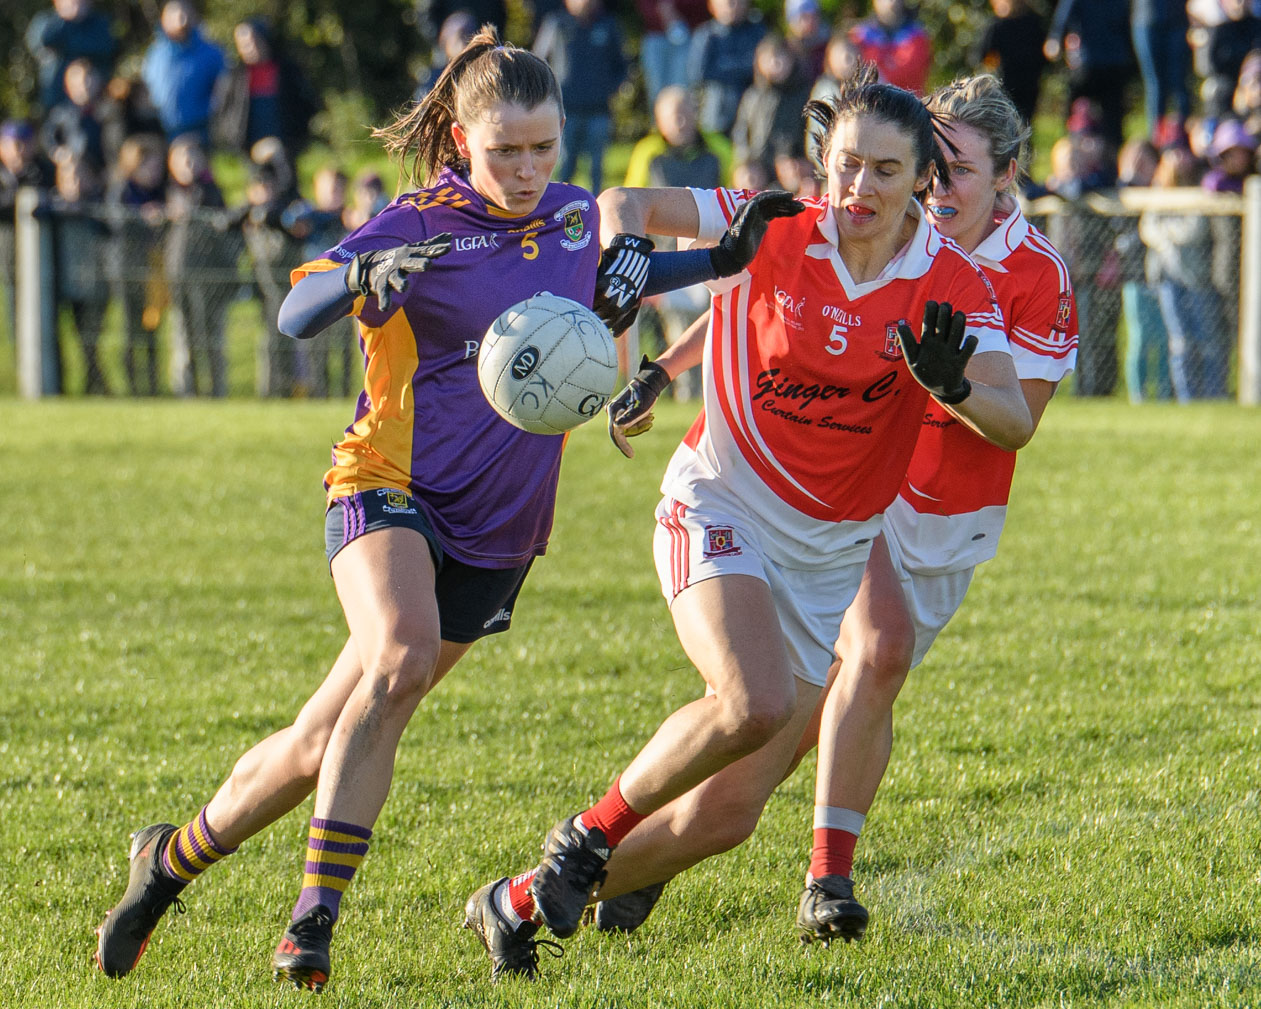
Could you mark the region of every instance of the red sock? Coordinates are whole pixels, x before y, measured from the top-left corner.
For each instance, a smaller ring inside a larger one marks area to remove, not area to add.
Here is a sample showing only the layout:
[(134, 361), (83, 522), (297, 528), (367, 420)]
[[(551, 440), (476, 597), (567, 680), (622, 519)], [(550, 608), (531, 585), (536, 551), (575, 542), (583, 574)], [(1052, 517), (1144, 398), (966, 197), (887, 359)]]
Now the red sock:
[(531, 921), (535, 913), (535, 903), (530, 891), (530, 885), (535, 875), (537, 870), (531, 870), (512, 878), (509, 882), (509, 901), (514, 911), (520, 916), (523, 921)]
[(593, 806), (581, 814), (582, 825), (589, 830), (597, 826), (604, 834), (610, 846), (614, 847), (622, 841), (628, 833), (649, 814), (639, 814), (627, 804), (620, 791), (620, 775), (604, 796)]
[(816, 879), (826, 875), (839, 875), (847, 877), (852, 876), (852, 863), (858, 835), (844, 830), (816, 826), (813, 831), (813, 843), (809, 871), (811, 876)]

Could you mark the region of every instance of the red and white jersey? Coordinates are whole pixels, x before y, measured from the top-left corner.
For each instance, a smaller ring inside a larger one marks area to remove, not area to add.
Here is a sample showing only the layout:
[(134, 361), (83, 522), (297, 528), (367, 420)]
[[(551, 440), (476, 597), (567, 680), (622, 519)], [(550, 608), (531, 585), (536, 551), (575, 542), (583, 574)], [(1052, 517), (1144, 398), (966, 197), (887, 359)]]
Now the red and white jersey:
[[(970, 568), (994, 556), (1004, 520), (1017, 454), (994, 446), (957, 421), (944, 407), (930, 400), (918, 442), (896, 504), (888, 511), (888, 534), (896, 537), (909, 570), (942, 573)], [(1008, 326), (1008, 337), (1018, 378), (1059, 382), (1074, 368), (1078, 342), (1077, 311), (1068, 269), (1048, 239), (1028, 222), (1018, 207), (971, 254), (991, 281)]]
[[(866, 552), (903, 480), (929, 397), (903, 363), (896, 329), (903, 320), (918, 328), (927, 300), (947, 301), (968, 315), (968, 331), (978, 336), (981, 350), (1008, 352), (1003, 320), (987, 281), (966, 254), (932, 228), (916, 204), (907, 211), (917, 218), (913, 237), (876, 280), (856, 284), (838, 253), (836, 223), (827, 199), (808, 200), (805, 214), (772, 221), (755, 259), (743, 274), (710, 284), (715, 296), (704, 358), (704, 409), (668, 465), (661, 489), (669, 496), (693, 507), (716, 502), (754, 519), (769, 557), (792, 567), (831, 566)], [(700, 212), (702, 240), (720, 238), (737, 206), (750, 194), (731, 190), (693, 191)]]

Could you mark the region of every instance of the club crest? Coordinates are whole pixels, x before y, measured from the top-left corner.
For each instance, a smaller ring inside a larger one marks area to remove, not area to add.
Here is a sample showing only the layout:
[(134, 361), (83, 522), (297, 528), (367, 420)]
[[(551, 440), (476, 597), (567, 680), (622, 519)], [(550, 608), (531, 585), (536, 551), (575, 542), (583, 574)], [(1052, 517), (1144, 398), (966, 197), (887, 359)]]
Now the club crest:
[(735, 545), (733, 528), (729, 527), (719, 527), (715, 526), (706, 528), (706, 546), (704, 552), (705, 557), (733, 556), (742, 554), (741, 548)]

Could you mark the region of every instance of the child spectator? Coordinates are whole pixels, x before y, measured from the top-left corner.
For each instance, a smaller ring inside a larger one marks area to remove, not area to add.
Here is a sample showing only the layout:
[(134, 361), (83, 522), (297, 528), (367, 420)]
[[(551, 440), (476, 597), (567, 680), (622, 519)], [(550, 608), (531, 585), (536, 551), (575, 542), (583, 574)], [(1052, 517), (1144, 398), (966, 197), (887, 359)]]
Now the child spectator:
[(825, 52), (829, 41), (829, 31), (823, 20), (818, 0), (785, 0), (786, 41), (796, 65), (797, 72), (808, 84), (815, 81), (823, 72)]
[(99, 177), (90, 162), (79, 155), (66, 155), (57, 165), (55, 193), (48, 208), (54, 235), (56, 290), (57, 303), (70, 309), (85, 365), (85, 392), (90, 395), (106, 395), (109, 391), (98, 359), (98, 347), (109, 297), (106, 269), (108, 229), (101, 218)]
[(218, 398), (227, 394), (224, 330), (227, 308), (237, 285), (236, 264), (241, 245), (227, 233), (223, 196), (211, 173), (204, 149), (196, 134), (173, 141), (168, 154), (169, 182), (165, 210), (169, 222), (164, 251), (165, 271), (174, 309), (171, 331), (171, 390), (178, 396), (191, 396), (206, 392)]
[(92, 0), (53, 0), (53, 10), (46, 10), (33, 17), (26, 32), (26, 45), (38, 62), (38, 101), (45, 113), (66, 99), (64, 84), (65, 70), (72, 61), (82, 58), (88, 59), (104, 80), (112, 73), (117, 47), (109, 16), (93, 9)]
[(654, 114), (657, 130), (637, 143), (631, 153), (624, 185), (634, 187), (675, 187), (718, 188), (729, 176), (732, 154), (731, 142), (720, 134), (704, 133), (699, 130), (699, 114), (695, 98), (683, 87), (671, 86), (662, 90), (654, 106)]
[(124, 330), (124, 366), (130, 394), (152, 396), (158, 393), (156, 336), (166, 295), (161, 276), (158, 240), (165, 219), (166, 165), (165, 150), (159, 137), (142, 135), (124, 140), (120, 150), (115, 178), (105, 200), (115, 229), (111, 253), (116, 296), (121, 307)]
[(823, 74), (815, 81), (810, 94), (811, 99), (828, 99), (839, 94), (842, 84), (857, 76), (861, 67), (861, 54), (846, 32), (834, 32), (829, 40), (825, 52)]
[(694, 31), (688, 57), (688, 83), (700, 94), (700, 127), (703, 131), (726, 134), (731, 130), (741, 97), (753, 79), (754, 50), (767, 30), (762, 23), (751, 19), (749, 0), (708, 0), (712, 18)]
[(1212, 167), (1204, 176), (1201, 184), (1204, 189), (1213, 192), (1242, 194), (1246, 178), (1255, 172), (1254, 159), (1258, 140), (1251, 135), (1242, 123), (1232, 118), (1217, 124), (1209, 150)]
[(169, 140), (191, 134), (198, 138), (203, 148), (209, 144), (209, 125), (216, 83), (226, 67), (223, 51), (202, 34), (195, 9), (189, 0), (168, 0), (162, 9), (159, 29), (144, 58), (142, 76), (157, 109), (164, 130)]
[(759, 161), (770, 171), (778, 155), (794, 157), (805, 153), (805, 134), (801, 112), (809, 96), (809, 84), (799, 75), (791, 53), (782, 37), (776, 34), (768, 34), (758, 43), (754, 58), (754, 81), (741, 98), (732, 132), (734, 153), (738, 161)]
[(853, 27), (851, 37), (859, 49), (864, 61), (875, 63), (882, 81), (920, 94), (924, 93), (932, 57), (932, 46), (927, 31), (902, 0), (873, 0), (873, 15)]
[(706, 0), (636, 0), (635, 5), (643, 31), (640, 49), (640, 61), (648, 104), (653, 108), (662, 89), (668, 86), (684, 86), (687, 82), (687, 64), (689, 47), (693, 31), (708, 19), (708, 8)]
[[(328, 164), (315, 172), (312, 185), (313, 201), (298, 200), (282, 213), (281, 226), (301, 244), (300, 261), (311, 262), (338, 244), (344, 235), (343, 216), (345, 212), (348, 180), (344, 172)], [(328, 397), (332, 388), (329, 366), (331, 355), (338, 359), (338, 390), (343, 397), (350, 394), (354, 372), (352, 348), (354, 337), (354, 323), (348, 316), (311, 339), (300, 342), (298, 350), (302, 377), (311, 396)]]
[(972, 53), (973, 61), (998, 76), (1026, 123), (1033, 122), (1046, 61), (1042, 49), (1046, 33), (1046, 23), (1043, 17), (1031, 8), (1026, 0), (990, 0), (994, 15), (987, 23)]
[(115, 76), (106, 86), (99, 113), (102, 131), (102, 142), (106, 165), (115, 165), (124, 142), (131, 137), (162, 134), (162, 127), (146, 86), (138, 76)]
[[(1146, 246), (1147, 280), (1156, 290), (1169, 340), (1169, 364), (1173, 388), (1179, 403), (1201, 398), (1223, 397), (1226, 393), (1226, 368), (1229, 352), (1228, 334), (1223, 331), (1220, 301), (1211, 281), (1212, 239), (1208, 216), (1182, 211), (1145, 211), (1140, 219), (1139, 232)], [(1154, 176), (1154, 184), (1164, 188), (1197, 186), (1200, 181), (1201, 167), (1186, 147), (1172, 147), (1163, 152)]]
[(282, 141), (291, 163), (309, 142), (311, 119), (321, 106), (303, 70), (290, 58), (268, 22), (260, 18), (252, 18), (235, 25), (233, 36), (239, 62), (219, 78), (214, 99), (216, 141), (225, 148), (243, 153), (264, 137), (277, 137)]
[(55, 163), (69, 157), (83, 158), (89, 161), (95, 174), (104, 171), (105, 159), (98, 105), (102, 84), (101, 77), (87, 59), (74, 60), (66, 67), (65, 88), (68, 99), (51, 110), (46, 117), (41, 133), (42, 144)]
[[(1128, 394), (1131, 402), (1137, 403), (1149, 398), (1164, 400), (1172, 397), (1168, 365), (1168, 340), (1155, 291), (1146, 284), (1145, 261), (1146, 251), (1139, 233), (1137, 216), (1122, 218), (1122, 226), (1115, 242), (1122, 269), (1122, 312), (1127, 335), (1125, 369)], [(1150, 186), (1160, 156), (1157, 148), (1149, 141), (1135, 139), (1124, 144), (1118, 158), (1118, 184), (1121, 188)]]
[(565, 0), (565, 10), (548, 15), (542, 23), (534, 44), (534, 52), (550, 64), (565, 97), (565, 115), (562, 151), (555, 178), (572, 182), (579, 154), (587, 154), (590, 164), (591, 191), (598, 194), (602, 189), (604, 152), (610, 139), (612, 127), (610, 101), (625, 79), (627, 70), (622, 37), (616, 19), (605, 11), (602, 0)]

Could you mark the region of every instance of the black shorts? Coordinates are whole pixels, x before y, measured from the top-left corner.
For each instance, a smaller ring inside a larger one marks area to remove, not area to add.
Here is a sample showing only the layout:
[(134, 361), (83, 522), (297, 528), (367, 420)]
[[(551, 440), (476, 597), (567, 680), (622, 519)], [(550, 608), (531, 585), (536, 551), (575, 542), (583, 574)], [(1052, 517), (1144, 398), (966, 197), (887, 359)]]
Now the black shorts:
[(429, 521), (408, 493), (393, 488), (361, 492), (335, 499), (326, 512), (325, 533), (326, 556), (330, 562), (344, 546), (368, 532), (386, 528), (410, 528), (421, 534), (428, 543), (436, 571), (435, 592), (439, 613), (441, 639), (456, 643), (470, 643), (482, 637), (508, 630), (516, 600), (532, 564), (532, 559), (521, 566), (504, 569), (476, 567), (446, 556)]

